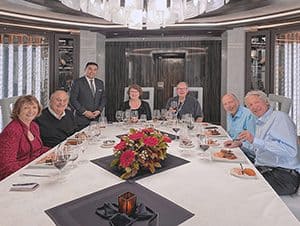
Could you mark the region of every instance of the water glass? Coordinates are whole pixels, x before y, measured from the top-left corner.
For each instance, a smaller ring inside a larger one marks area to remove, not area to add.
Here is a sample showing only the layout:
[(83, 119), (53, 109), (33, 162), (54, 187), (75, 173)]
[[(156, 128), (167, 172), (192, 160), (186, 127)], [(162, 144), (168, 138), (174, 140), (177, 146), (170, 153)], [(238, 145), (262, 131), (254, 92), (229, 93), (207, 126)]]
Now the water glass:
[(160, 110), (156, 109), (154, 110), (153, 111), (153, 118), (152, 116), (153, 120), (154, 123), (158, 121), (160, 118), (161, 117)]
[(139, 118), (138, 113), (138, 111), (136, 110), (131, 110), (131, 114), (130, 118), (132, 123), (134, 123), (138, 122), (138, 116)]
[(143, 126), (145, 125), (147, 121), (147, 117), (146, 114), (141, 114), (140, 118), (140, 122), (141, 122)]
[(115, 115), (116, 119), (119, 123), (122, 122), (124, 115), (123, 117), (124, 112), (120, 110), (119, 110), (115, 112), (117, 113)]
[(107, 118), (105, 116), (101, 116), (103, 117), (100, 117), (98, 121), (99, 123), (99, 128), (105, 128), (107, 124)]

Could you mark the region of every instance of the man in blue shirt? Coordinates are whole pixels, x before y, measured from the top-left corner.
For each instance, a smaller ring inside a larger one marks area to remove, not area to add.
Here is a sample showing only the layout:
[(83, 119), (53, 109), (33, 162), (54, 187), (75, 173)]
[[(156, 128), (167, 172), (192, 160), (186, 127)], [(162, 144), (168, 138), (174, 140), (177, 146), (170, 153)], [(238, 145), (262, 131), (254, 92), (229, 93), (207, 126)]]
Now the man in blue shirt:
[(254, 161), (257, 168), (273, 188), (279, 195), (289, 195), (297, 192), (300, 181), (299, 173), (300, 169), (300, 156), (298, 150), (296, 127), (288, 115), (284, 112), (274, 111), (270, 105), (266, 94), (261, 91), (250, 91), (245, 98), (245, 103), (252, 113), (257, 117), (256, 124), (256, 132), (255, 136), (248, 131), (241, 132), (238, 139), (248, 142), (247, 148), (241, 141), (229, 141), (224, 144), (230, 147), (235, 147), (240, 146), (246, 149), (248, 153), (255, 156)]
[(241, 132), (245, 130), (247, 130), (254, 135), (255, 133), (255, 118), (253, 114), (251, 113), (249, 109), (241, 105), (240, 105), (239, 101), (235, 95), (231, 93), (229, 93), (224, 95), (222, 99), (222, 103), (224, 108), (227, 113), (227, 131), (232, 139), (236, 139)]

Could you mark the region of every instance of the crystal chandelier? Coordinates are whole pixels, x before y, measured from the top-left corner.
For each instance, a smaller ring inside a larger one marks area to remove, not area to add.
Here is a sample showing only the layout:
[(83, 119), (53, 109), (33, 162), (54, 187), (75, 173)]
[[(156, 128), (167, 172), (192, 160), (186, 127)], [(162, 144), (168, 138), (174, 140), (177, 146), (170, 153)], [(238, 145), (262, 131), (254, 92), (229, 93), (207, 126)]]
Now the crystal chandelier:
[(104, 19), (111, 22), (124, 25), (131, 29), (156, 29), (180, 22), (183, 22), (185, 19), (195, 17), (206, 12), (209, 12), (217, 9), (228, 3), (231, 0), (59, 0), (65, 5), (73, 9), (81, 11)]

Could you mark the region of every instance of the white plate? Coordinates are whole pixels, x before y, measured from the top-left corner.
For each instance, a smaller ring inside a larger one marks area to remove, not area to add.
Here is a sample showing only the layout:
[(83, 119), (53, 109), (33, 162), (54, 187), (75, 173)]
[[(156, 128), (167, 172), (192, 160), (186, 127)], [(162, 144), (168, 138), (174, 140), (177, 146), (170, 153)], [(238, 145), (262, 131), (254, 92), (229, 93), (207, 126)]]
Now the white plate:
[(194, 144), (188, 145), (189, 146), (181, 144), (178, 146), (181, 148), (193, 148), (196, 146)]
[(100, 147), (105, 148), (110, 148), (114, 147), (115, 144), (101, 144)]
[[(211, 152), (211, 159), (215, 161), (230, 162), (234, 162), (243, 163), (247, 162), (247, 159), (246, 158), (241, 151), (233, 150), (231, 150), (237, 158), (235, 159), (231, 159), (219, 157), (214, 155), (214, 153), (218, 152), (223, 148), (218, 148), (220, 149), (216, 149), (212, 151)], [(230, 149), (225, 149), (228, 150)]]
[(257, 179), (257, 174), (254, 176), (250, 176), (244, 173), (243, 175), (241, 172), (241, 168), (233, 168), (230, 170), (230, 174), (237, 177), (245, 179)]

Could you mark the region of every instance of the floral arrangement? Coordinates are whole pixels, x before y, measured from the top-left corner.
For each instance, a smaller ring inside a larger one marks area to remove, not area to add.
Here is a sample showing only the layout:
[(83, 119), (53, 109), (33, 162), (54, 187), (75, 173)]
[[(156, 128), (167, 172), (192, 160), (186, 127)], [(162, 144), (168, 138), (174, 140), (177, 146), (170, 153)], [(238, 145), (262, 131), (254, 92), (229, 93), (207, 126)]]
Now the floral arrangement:
[(152, 128), (147, 128), (139, 130), (130, 129), (129, 133), (121, 137), (121, 141), (116, 145), (114, 147), (114, 159), (111, 163), (111, 167), (117, 167), (125, 172), (121, 176), (122, 179), (127, 179), (136, 175), (141, 168), (147, 169), (153, 174), (157, 168), (161, 167), (160, 162), (167, 157), (167, 151), (168, 143), (172, 142), (169, 137)]

